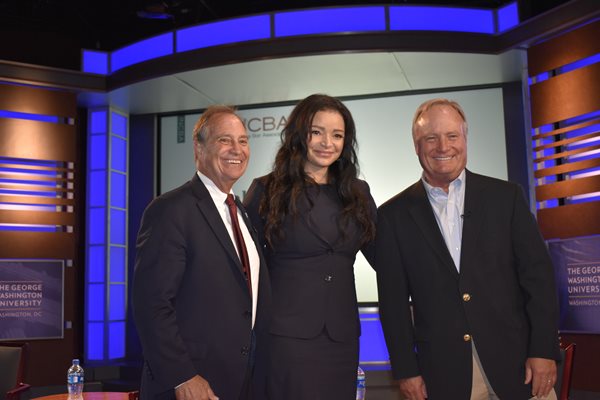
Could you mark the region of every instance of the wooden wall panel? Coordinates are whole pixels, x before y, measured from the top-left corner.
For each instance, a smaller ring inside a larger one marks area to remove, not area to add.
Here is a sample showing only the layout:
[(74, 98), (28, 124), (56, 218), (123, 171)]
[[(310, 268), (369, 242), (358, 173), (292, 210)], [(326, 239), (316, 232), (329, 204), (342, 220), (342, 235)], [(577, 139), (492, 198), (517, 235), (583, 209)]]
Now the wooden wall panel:
[[(34, 258), (57, 259), (74, 259), (76, 254), (76, 238), (73, 233), (61, 232), (43, 232), (21, 231), (0, 231), (0, 243), (6, 244), (0, 253), (0, 258), (25, 258), (29, 259)], [(74, 282), (65, 281), (65, 290), (69, 290), (69, 287), (73, 287)], [(69, 319), (69, 317), (64, 318)]]
[[(543, 236), (547, 239), (566, 239), (600, 235), (600, 129), (600, 62), (591, 63), (600, 52), (600, 19), (583, 26), (532, 45), (528, 50), (528, 75), (533, 78), (530, 87), (530, 106), (532, 126), (537, 129), (531, 137), (536, 199), (538, 203), (537, 219)], [(572, 335), (562, 334), (563, 343), (576, 342), (572, 388), (587, 391), (600, 392), (600, 383), (598, 379), (598, 361), (600, 354), (600, 335)]]
[(37, 204), (52, 205), (69, 206), (73, 206), (75, 203), (74, 199), (51, 197), (29, 196), (24, 196), (20, 195), (18, 196), (4, 195), (0, 194), (0, 203), (27, 204), (31, 204), (35, 205)]
[(70, 125), (18, 119), (6, 118), (0, 118), (0, 155), (7, 157), (44, 160), (74, 161), (77, 157), (76, 150), (76, 131), (75, 126)]
[(538, 223), (543, 236), (547, 238), (562, 239), (600, 234), (600, 201), (565, 205), (559, 207), (540, 209), (537, 214)]
[(75, 217), (73, 213), (65, 212), (30, 211), (23, 211), (15, 210), (13, 211), (0, 209), (0, 219), (3, 223), (18, 224), (36, 224), (49, 225), (66, 226), (64, 225), (73, 226), (75, 223)]
[(0, 109), (13, 112), (58, 117), (56, 123), (30, 120), (28, 115), (0, 118), (0, 198), (0, 222), (3, 226), (0, 232), (0, 258), (51, 259), (64, 260), (67, 267), (64, 272), (64, 320), (70, 322), (62, 339), (30, 340), (29, 369), (25, 381), (35, 386), (64, 385), (66, 369), (72, 358), (83, 356), (83, 291), (84, 259), (81, 247), (85, 210), (83, 206), (84, 182), (81, 176), (84, 170), (81, 160), (85, 160), (85, 142), (77, 132), (77, 118), (76, 95), (71, 92), (37, 88), (20, 85), (0, 84)]
[(557, 122), (580, 115), (590, 113), (600, 109), (600, 62), (569, 72), (530, 86), (531, 105), (532, 127), (536, 127)]
[(75, 118), (76, 114), (76, 96), (71, 92), (43, 89), (23, 86), (4, 84), (0, 84), (0, 110), (3, 110), (16, 112)]
[(535, 76), (540, 74), (588, 57), (600, 52), (600, 20), (572, 31), (565, 34), (533, 46), (528, 51), (528, 70), (529, 76)]
[(596, 168), (600, 168), (600, 158), (595, 158), (560, 165), (553, 167), (548, 168), (540, 169), (534, 172), (534, 177), (539, 178), (572, 172), (579, 171), (586, 169)]
[(568, 180), (564, 180), (557, 182), (544, 185), (540, 185), (536, 187), (536, 199), (541, 202), (551, 199), (563, 198), (597, 192), (600, 188), (600, 174), (592, 176)]

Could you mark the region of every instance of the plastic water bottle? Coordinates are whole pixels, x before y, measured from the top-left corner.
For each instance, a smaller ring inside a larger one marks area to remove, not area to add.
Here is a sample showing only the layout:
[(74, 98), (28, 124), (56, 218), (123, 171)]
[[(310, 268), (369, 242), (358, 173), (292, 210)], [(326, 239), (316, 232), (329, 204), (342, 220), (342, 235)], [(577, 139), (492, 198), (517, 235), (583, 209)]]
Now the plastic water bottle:
[(357, 374), (357, 385), (356, 396), (356, 400), (363, 400), (365, 399), (366, 387), (366, 383), (365, 374), (361, 367), (359, 366), (358, 365)]
[(69, 399), (81, 399), (83, 390), (84, 382), (84, 371), (80, 364), (79, 359), (73, 359), (72, 364), (67, 373), (67, 384)]

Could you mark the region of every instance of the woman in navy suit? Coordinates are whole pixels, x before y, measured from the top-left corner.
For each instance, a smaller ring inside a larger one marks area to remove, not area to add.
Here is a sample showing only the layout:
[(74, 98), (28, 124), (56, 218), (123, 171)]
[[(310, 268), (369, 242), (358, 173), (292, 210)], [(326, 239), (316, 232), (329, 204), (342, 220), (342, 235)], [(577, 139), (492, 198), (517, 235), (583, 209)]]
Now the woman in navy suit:
[(282, 144), (276, 156), (273, 172), (253, 182), (245, 199), (245, 205), (252, 221), (264, 243), (272, 284), (274, 308), (271, 318), (266, 386), (267, 398), (275, 400), (351, 400), (355, 398), (360, 328), (358, 316), (353, 266), (357, 252), (361, 249), (370, 263), (374, 257), (372, 244), (375, 232), (376, 207), (366, 182), (358, 179), (355, 124), (349, 111), (338, 99), (316, 93), (301, 101), (292, 112), (282, 133)]

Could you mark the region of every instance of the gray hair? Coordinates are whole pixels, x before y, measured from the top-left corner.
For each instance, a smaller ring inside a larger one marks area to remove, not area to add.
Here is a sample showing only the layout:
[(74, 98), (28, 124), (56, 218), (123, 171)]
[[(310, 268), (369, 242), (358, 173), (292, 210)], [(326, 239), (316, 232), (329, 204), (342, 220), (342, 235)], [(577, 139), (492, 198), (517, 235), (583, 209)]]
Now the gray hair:
[(221, 115), (232, 115), (239, 119), (243, 125), (243, 121), (238, 114), (237, 116), (236, 110), (233, 106), (223, 105), (211, 105), (205, 110), (195, 124), (193, 130), (193, 139), (199, 143), (205, 143), (213, 123), (216, 116)]
[(413, 141), (416, 136), (417, 124), (418, 121), (422, 116), (425, 113), (435, 106), (446, 106), (450, 107), (456, 111), (460, 116), (463, 121), (463, 132), (466, 137), (468, 130), (468, 126), (465, 114), (462, 108), (456, 101), (443, 98), (434, 98), (423, 103), (418, 107), (415, 113), (412, 124), (412, 131)]

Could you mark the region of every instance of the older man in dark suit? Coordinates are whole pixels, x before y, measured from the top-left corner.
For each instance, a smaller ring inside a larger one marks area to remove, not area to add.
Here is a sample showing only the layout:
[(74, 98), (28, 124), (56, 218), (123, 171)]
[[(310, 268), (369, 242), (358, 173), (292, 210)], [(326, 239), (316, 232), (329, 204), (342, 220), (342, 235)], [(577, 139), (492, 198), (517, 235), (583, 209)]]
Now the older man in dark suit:
[(381, 319), (395, 377), (405, 398), (412, 400), (431, 399), (489, 399), (522, 400), (555, 396), (552, 388), (556, 380), (556, 361), (559, 357), (557, 330), (558, 311), (552, 264), (536, 223), (517, 185), (466, 171), (467, 149), (467, 122), (463, 111), (457, 103), (444, 99), (435, 99), (420, 105), (413, 121), (413, 140), (423, 171), (422, 179), (379, 207), (376, 246), (376, 261)]
[(190, 181), (178, 188), (155, 199), (145, 210), (138, 238), (133, 294), (134, 314), (145, 358), (141, 389), (142, 399), (212, 400), (251, 399), (251, 377), (255, 351), (256, 338), (264, 326), (270, 297), (269, 281), (255, 234), (239, 201), (234, 199), (231, 187), (246, 170), (250, 152), (245, 127), (232, 108), (214, 105), (204, 112), (194, 128), (194, 152), (197, 172)]

